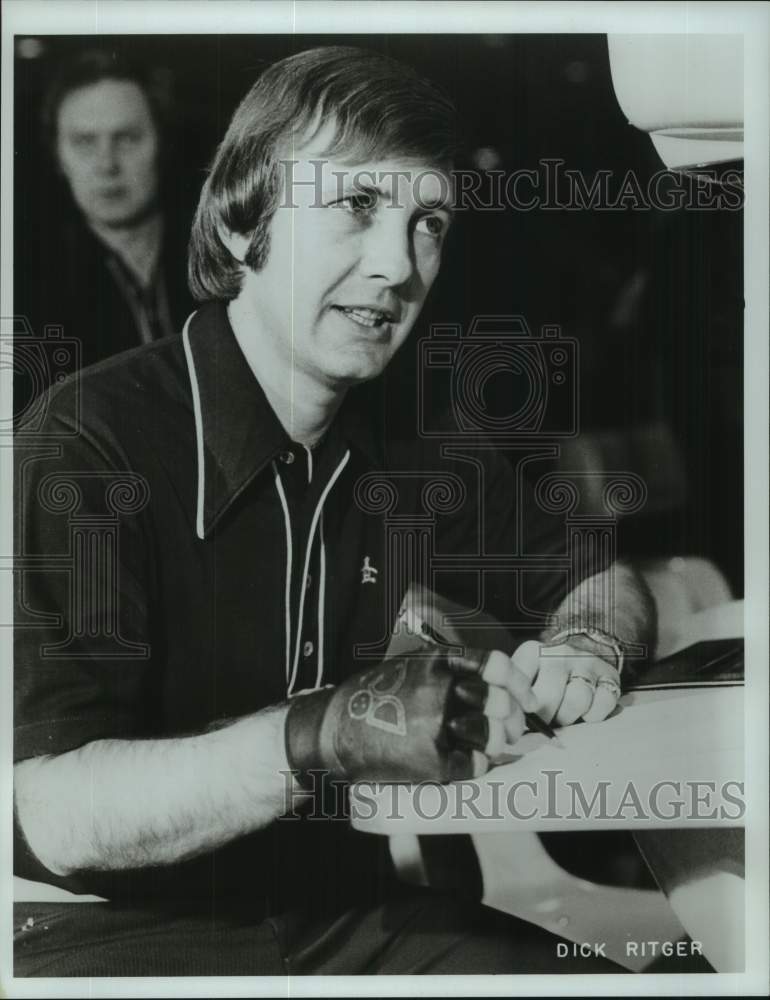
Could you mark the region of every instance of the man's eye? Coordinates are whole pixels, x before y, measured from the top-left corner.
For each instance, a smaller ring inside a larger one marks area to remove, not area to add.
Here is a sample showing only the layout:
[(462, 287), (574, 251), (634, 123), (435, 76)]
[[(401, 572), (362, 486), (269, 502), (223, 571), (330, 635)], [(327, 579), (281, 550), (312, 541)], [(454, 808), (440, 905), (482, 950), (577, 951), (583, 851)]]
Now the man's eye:
[(334, 206), (344, 209), (355, 214), (361, 214), (373, 211), (378, 203), (375, 194), (363, 192), (365, 193), (354, 194), (335, 202)]
[(425, 216), (418, 220), (416, 229), (436, 239), (441, 238), (446, 232), (449, 226), (440, 216), (434, 215), (429, 216)]
[(141, 138), (141, 134), (137, 131), (127, 131), (118, 134), (116, 138), (119, 145), (123, 147), (129, 147), (137, 144)]

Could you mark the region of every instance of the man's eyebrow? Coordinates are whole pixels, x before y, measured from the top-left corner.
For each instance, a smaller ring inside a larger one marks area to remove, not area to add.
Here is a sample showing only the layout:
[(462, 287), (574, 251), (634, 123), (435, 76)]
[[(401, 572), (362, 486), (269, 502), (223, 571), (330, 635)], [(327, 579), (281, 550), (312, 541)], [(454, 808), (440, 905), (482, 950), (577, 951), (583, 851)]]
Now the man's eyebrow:
[[(325, 185), (327, 194), (348, 197), (352, 194), (368, 195), (380, 198), (392, 197), (394, 193), (394, 183), (413, 174), (408, 170), (387, 170), (379, 172), (364, 169), (359, 172), (354, 170), (332, 171), (332, 179)], [(415, 199), (416, 207), (422, 211), (444, 211), (452, 220), (456, 214), (450, 197), (438, 196), (434, 198), (424, 196), (420, 191)], [(399, 194), (395, 191), (395, 197), (399, 199)], [(373, 179), (378, 183), (373, 183)]]
[[(342, 195), (345, 191), (348, 195), (353, 194), (371, 195), (379, 197), (385, 197), (393, 193), (391, 186), (385, 178), (379, 183), (372, 183), (372, 173), (368, 171), (362, 171), (360, 176), (354, 173), (335, 172), (336, 184), (328, 183), (328, 192)], [(361, 176), (367, 177), (366, 181), (360, 180)]]
[(451, 202), (445, 198), (440, 197), (433, 199), (420, 197), (417, 201), (418, 206), (423, 210), (432, 211), (440, 210), (446, 212), (453, 219), (455, 215), (455, 210)]
[[(364, 194), (373, 194), (381, 197), (394, 195), (392, 181), (394, 172), (384, 172), (381, 184), (375, 184), (358, 182), (355, 186), (356, 190)], [(420, 210), (427, 211), (433, 211), (442, 210), (452, 217), (454, 216), (454, 209), (448, 199), (440, 195), (434, 198), (424, 196), (418, 192), (419, 196), (415, 198), (415, 203)], [(408, 171), (404, 171), (402, 176), (406, 175)]]

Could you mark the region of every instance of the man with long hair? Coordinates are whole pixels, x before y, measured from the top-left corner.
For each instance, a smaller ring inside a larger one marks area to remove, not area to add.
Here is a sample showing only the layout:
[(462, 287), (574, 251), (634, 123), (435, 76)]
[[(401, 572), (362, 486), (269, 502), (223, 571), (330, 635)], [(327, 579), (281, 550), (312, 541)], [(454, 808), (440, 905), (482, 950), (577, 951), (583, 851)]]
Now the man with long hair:
[[(389, 550), (382, 515), (389, 509), (419, 520), (427, 482), (437, 475), (444, 491), (435, 499), (437, 544), (449, 551), (477, 551), (481, 532), (489, 551), (511, 551), (518, 524), (539, 552), (553, 544), (533, 502), (517, 510), (512, 472), (500, 455), (481, 447), (472, 462), (433, 455), (423, 441), (390, 442), (368, 391), (406, 340), (437, 275), (452, 214), (450, 174), (457, 133), (451, 104), (433, 85), (388, 58), (357, 49), (330, 47), (301, 52), (265, 70), (234, 114), (201, 195), (190, 244), (190, 287), (203, 303), (182, 333), (90, 369), (51, 394), (45, 433), (59, 436), (61, 455), (32, 457), (18, 446), (22, 550), (51, 558), (68, 550), (68, 532), (91, 524), (84, 584), (62, 572), (26, 572), (22, 600), (41, 627), (16, 627), (17, 870), (28, 878), (109, 899), (109, 903), (62, 903), (44, 933), (37, 918), (20, 937), (16, 961), (26, 974), (123, 975), (550, 971), (554, 968), (555, 938), (469, 902), (398, 885), (382, 842), (353, 832), (333, 809), (339, 787), (356, 780), (447, 781), (481, 774), (526, 728), (525, 712), (537, 711), (557, 724), (606, 718), (617, 703), (622, 652), (617, 637), (599, 627), (585, 586), (584, 622), (560, 618), (565, 581), (548, 569), (525, 574), (518, 596), (490, 583), (487, 609), (509, 619), (521, 608), (556, 612), (548, 658), (534, 640), (510, 649), (443, 651), (381, 660), (389, 594), (401, 600), (409, 583), (426, 584), (420, 564), (402, 566)], [(617, 570), (614, 617), (625, 642), (649, 639), (649, 610), (629, 571)], [(119, 536), (100, 563), (97, 527), (120, 519)], [(580, 971), (613, 966), (581, 959)], [(81, 413), (71, 416), (77, 388)]]

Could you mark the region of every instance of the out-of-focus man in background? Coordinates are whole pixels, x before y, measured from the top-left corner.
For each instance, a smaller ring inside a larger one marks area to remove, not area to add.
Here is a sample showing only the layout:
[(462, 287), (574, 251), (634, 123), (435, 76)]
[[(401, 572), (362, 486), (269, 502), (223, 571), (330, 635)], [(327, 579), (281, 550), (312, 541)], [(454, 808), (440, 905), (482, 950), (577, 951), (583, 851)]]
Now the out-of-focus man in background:
[[(184, 265), (189, 219), (170, 204), (163, 191), (163, 167), (168, 153), (164, 94), (150, 74), (111, 50), (88, 49), (67, 60), (51, 82), (43, 104), (44, 143), (69, 194), (50, 230), (23, 236), (27, 251), (17, 258), (15, 313), (27, 317), (35, 336), (42, 336), (46, 325), (61, 327), (65, 336), (77, 338), (81, 344), (80, 364), (84, 367), (122, 351), (177, 332), (191, 310)], [(29, 389), (17, 381), (14, 412), (19, 414)]]

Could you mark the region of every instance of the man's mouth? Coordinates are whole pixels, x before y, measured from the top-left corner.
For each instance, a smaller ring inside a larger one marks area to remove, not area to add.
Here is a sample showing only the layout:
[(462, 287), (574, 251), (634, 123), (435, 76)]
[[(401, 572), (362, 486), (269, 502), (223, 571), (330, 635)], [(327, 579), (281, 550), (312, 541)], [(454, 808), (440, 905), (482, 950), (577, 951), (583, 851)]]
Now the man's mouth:
[(334, 308), (342, 313), (363, 327), (372, 328), (380, 327), (387, 323), (391, 323), (395, 321), (395, 317), (393, 313), (388, 310), (384, 310), (362, 306), (335, 306)]

